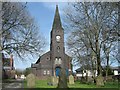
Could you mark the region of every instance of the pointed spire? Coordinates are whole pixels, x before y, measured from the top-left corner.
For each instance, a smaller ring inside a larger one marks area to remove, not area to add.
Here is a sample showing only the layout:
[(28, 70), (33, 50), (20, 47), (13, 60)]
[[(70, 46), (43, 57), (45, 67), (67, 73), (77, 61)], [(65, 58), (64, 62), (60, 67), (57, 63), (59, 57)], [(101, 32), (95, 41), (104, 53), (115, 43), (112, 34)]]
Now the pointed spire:
[(56, 5), (56, 9), (54, 18), (53, 25), (53, 29), (62, 28), (60, 17), (58, 6), (59, 5)]

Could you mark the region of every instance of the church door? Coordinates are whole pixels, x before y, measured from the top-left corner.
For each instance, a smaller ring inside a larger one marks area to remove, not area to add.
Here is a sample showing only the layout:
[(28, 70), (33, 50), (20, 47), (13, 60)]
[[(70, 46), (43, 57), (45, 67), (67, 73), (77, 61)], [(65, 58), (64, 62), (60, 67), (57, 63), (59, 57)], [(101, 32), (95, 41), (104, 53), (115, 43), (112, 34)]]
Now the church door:
[(60, 67), (56, 67), (56, 76), (59, 76), (60, 74)]
[[(60, 67), (56, 67), (56, 76), (59, 76), (60, 74)], [(70, 75), (69, 74), (68, 69), (66, 69), (66, 76)]]

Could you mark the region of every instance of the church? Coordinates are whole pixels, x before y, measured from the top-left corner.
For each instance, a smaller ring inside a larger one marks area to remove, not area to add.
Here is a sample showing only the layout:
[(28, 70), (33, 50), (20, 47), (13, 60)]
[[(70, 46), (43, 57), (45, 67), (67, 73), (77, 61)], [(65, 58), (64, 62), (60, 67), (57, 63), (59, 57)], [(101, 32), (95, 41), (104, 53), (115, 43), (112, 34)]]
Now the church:
[(66, 54), (65, 55), (64, 39), (64, 29), (62, 28), (62, 24), (60, 18), (59, 10), (58, 9), (58, 5), (56, 5), (56, 9), (54, 19), (52, 28), (51, 32), (51, 36), (50, 51), (49, 51), (41, 56), (39, 58), (36, 63), (31, 65), (32, 73), (40, 79), (47, 79), (48, 76), (59, 76), (60, 72), (61, 67), (62, 68), (66, 70), (66, 75), (68, 76), (72, 71), (72, 66), (71, 64), (72, 58)]

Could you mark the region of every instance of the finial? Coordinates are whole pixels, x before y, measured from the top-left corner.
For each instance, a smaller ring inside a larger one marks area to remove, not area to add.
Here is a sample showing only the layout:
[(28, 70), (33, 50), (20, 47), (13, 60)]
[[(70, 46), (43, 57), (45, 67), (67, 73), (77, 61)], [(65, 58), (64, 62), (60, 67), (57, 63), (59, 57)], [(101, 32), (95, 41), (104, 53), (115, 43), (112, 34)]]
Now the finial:
[(58, 2), (56, 2), (56, 7), (58, 7)]
[(56, 7), (58, 7), (58, 4), (56, 4)]

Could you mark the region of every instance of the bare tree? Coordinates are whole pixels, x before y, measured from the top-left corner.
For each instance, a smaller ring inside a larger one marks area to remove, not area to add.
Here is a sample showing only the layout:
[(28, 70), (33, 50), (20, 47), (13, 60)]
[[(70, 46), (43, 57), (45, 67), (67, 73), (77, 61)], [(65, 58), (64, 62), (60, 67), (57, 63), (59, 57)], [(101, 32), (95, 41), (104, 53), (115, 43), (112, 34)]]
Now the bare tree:
[[(92, 60), (90, 55), (91, 51), (89, 46), (88, 45), (86, 38), (84, 38), (84, 39), (79, 36), (80, 34), (80, 32), (76, 31), (74, 31), (69, 35), (67, 43), (68, 49), (68, 50), (73, 53), (71, 53), (72, 55), (75, 59), (75, 62), (78, 63), (76, 64), (80, 66), (82, 71), (85, 71), (88, 70), (92, 70), (93, 69), (92, 66), (92, 61), (94, 60)], [(85, 78), (84, 79), (83, 72), (82, 73), (82, 79), (83, 83), (88, 82), (88, 73), (86, 72), (86, 78)], [(86, 81), (84, 80), (86, 79)]]
[(112, 52), (112, 53), (109, 54), (113, 57), (115, 63), (116, 59), (119, 67), (120, 61), (119, 57), (120, 59), (119, 52), (119, 40), (117, 44), (117, 42), (113, 44), (115, 45), (111, 48)]
[[(69, 11), (69, 9), (65, 12), (66, 16), (66, 22), (70, 24), (66, 24), (69, 30), (70, 29), (79, 31), (76, 33), (80, 32), (79, 35), (80, 33), (79, 37), (83, 38), (84, 43), (85, 42), (87, 41), (87, 44), (95, 54), (95, 56), (97, 60), (97, 66), (98, 76), (103, 76), (102, 75), (101, 57), (101, 52), (104, 45), (109, 42), (117, 42), (117, 38), (115, 38), (119, 36), (113, 33), (117, 33), (118, 31), (117, 24), (118, 26), (118, 3), (96, 2), (88, 2), (82, 3), (76, 2), (78, 3), (73, 3), (68, 5), (72, 8)], [(102, 85), (103, 84), (103, 80), (102, 79), (99, 81)], [(102, 77), (98, 77), (100, 78)]]
[[(105, 64), (105, 68), (103, 69), (107, 69), (104, 71), (106, 72), (105, 77), (106, 75), (106, 79), (107, 81), (108, 74), (109, 68), (110, 70), (110, 66), (112, 63), (116, 63), (117, 60), (109, 59), (114, 55), (116, 54), (112, 52), (114, 52), (113, 48), (115, 48), (116, 47), (115, 42), (112, 42), (108, 43), (104, 43), (103, 48), (103, 53), (104, 51), (103, 55), (104, 53), (103, 58), (104, 56), (103, 61)], [(115, 51), (117, 51), (116, 49)], [(116, 44), (117, 44), (117, 43), (116, 42)], [(111, 53), (112, 53), (112, 54), (111, 55)]]
[(26, 3), (14, 2), (3, 2), (2, 5), (2, 13), (3, 11), (2, 18), (2, 31), (0, 33), (2, 36), (2, 43), (1, 48), (2, 46), (2, 51), (5, 51), (9, 53), (13, 53), (19, 56), (19, 57), (23, 57), (25, 55), (32, 54), (30, 55), (40, 54), (43, 49), (45, 45), (45, 41), (43, 36), (41, 35), (38, 27), (31, 15), (29, 13), (26, 6), (28, 5)]

